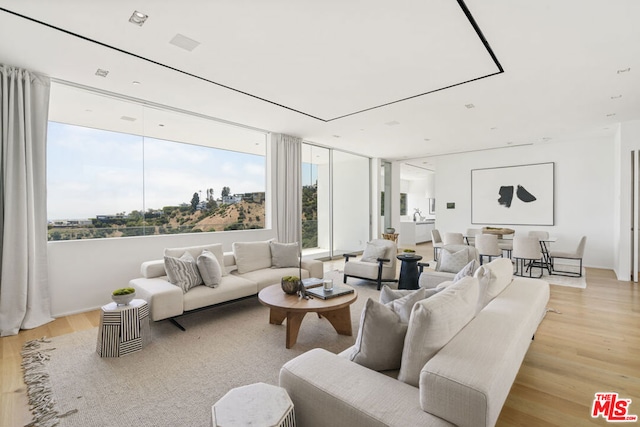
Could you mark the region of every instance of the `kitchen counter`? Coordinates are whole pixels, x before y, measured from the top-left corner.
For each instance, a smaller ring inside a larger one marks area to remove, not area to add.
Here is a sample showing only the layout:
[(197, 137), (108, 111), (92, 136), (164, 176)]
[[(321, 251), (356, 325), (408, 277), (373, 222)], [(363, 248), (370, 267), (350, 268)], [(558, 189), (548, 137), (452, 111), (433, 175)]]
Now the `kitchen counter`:
[(432, 220), (415, 221), (404, 221), (400, 223), (399, 241), (399, 245), (414, 245), (420, 243), (431, 241), (431, 231), (435, 226), (435, 220), (431, 219)]

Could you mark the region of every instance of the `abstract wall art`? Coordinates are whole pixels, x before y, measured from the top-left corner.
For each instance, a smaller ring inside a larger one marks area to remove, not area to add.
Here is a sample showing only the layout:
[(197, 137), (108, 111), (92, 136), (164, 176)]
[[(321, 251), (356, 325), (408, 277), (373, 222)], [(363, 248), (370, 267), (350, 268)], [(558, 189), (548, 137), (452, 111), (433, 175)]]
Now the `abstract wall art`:
[(524, 225), (554, 225), (554, 162), (546, 163), (471, 170), (471, 224)]

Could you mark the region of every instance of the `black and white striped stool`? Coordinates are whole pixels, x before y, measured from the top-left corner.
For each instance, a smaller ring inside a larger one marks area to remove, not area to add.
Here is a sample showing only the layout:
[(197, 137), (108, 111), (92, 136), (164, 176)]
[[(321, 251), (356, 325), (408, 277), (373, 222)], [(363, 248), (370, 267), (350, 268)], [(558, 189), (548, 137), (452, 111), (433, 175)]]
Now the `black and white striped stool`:
[(127, 305), (118, 305), (114, 302), (106, 305), (101, 308), (101, 314), (96, 351), (102, 357), (119, 357), (140, 350), (150, 342), (149, 317), (149, 307), (146, 301), (139, 299), (134, 299)]

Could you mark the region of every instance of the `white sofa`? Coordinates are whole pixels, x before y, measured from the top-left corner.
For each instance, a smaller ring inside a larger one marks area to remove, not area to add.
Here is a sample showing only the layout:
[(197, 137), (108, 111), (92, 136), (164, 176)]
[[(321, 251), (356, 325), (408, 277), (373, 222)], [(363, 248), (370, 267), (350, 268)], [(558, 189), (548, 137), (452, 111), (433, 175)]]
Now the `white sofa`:
[(298, 266), (281, 268), (274, 267), (269, 241), (233, 243), (234, 252), (222, 252), (222, 244), (216, 244), (177, 248), (170, 248), (163, 250), (166, 256), (180, 257), (187, 251), (196, 259), (204, 250), (214, 253), (219, 260), (223, 270), (219, 285), (212, 287), (201, 285), (189, 289), (186, 293), (179, 287), (169, 282), (163, 259), (144, 262), (141, 266), (142, 277), (131, 280), (129, 285), (136, 289), (136, 296), (149, 302), (151, 319), (155, 321), (170, 319), (179, 326), (174, 318), (190, 311), (255, 295), (262, 289), (270, 285), (279, 283), (283, 276), (297, 276), (323, 278), (323, 263), (315, 260), (302, 260), (300, 271)]
[[(354, 352), (352, 347), (338, 355), (319, 349), (311, 350), (287, 362), (280, 371), (280, 385), (287, 390), (295, 406), (298, 425), (307, 427), (322, 426), (448, 426), (453, 425), (474, 427), (491, 426), (495, 424), (535, 332), (545, 313), (549, 295), (549, 284), (543, 280), (512, 277), (512, 266), (509, 260), (499, 259), (478, 269), (474, 278), (462, 279), (467, 282), (466, 289), (478, 288), (477, 307), (467, 301), (463, 305), (474, 312), (466, 315), (473, 318), (458, 330), (424, 365), (418, 364), (418, 382), (417, 386), (396, 379), (395, 373), (375, 371), (351, 361), (348, 356)], [(454, 284), (428, 298), (413, 305), (402, 352), (401, 377), (405, 362), (418, 355), (418, 360), (425, 354), (415, 354), (416, 341), (428, 341), (432, 335), (417, 339), (416, 319), (433, 309), (455, 296), (463, 285)], [(469, 290), (464, 298), (475, 298)]]

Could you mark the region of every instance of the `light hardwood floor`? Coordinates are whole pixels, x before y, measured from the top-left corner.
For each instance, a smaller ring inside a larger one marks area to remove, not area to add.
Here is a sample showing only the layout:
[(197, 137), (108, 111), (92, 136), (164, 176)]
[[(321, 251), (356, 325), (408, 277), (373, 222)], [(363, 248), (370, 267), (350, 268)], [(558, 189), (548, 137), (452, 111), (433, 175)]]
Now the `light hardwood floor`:
[[(587, 289), (579, 289), (552, 285), (549, 306), (560, 313), (549, 312), (538, 329), (498, 420), (498, 426), (559, 426), (608, 425), (602, 418), (591, 419), (591, 406), (596, 392), (618, 392), (621, 398), (632, 399), (630, 414), (640, 415), (640, 293), (637, 283), (616, 281), (612, 271), (588, 268), (587, 273)], [(0, 338), (0, 427), (23, 426), (31, 421), (22, 380), (20, 349), (25, 341), (45, 336), (52, 337), (95, 327), (100, 323), (98, 310), (60, 318), (39, 328), (20, 332), (17, 336)], [(429, 243), (413, 247), (427, 260), (432, 259), (432, 248)], [(342, 269), (343, 260), (325, 262), (325, 270)]]

